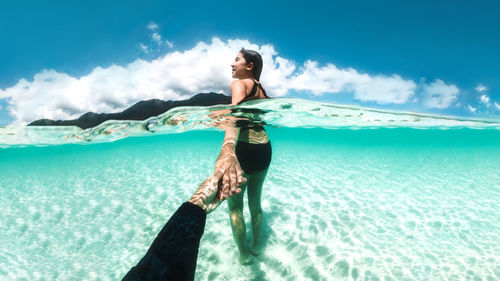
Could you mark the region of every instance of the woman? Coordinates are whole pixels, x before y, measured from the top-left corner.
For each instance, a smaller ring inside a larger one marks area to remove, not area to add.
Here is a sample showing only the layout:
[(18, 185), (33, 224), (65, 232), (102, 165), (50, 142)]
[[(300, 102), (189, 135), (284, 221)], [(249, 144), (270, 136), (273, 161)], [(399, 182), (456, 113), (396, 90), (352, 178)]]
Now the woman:
[[(242, 169), (248, 185), (242, 187), (242, 192), (236, 193), (229, 190), (228, 194), (232, 196), (228, 200), (228, 204), (233, 236), (239, 250), (239, 260), (241, 264), (249, 264), (252, 260), (251, 254), (257, 256), (259, 252), (259, 242), (262, 223), (261, 194), (262, 186), (266, 176), (271, 159), (271, 146), (267, 135), (263, 127), (241, 128), (232, 127), (232, 129), (226, 129), (224, 141), (221, 153), (216, 163), (216, 170), (225, 170), (226, 182), (232, 182), (231, 189), (235, 190), (236, 186), (235, 182), (239, 177), (239, 173)], [(261, 55), (256, 51), (241, 49), (231, 66), (232, 70), (232, 77), (236, 79), (231, 83), (232, 105), (237, 105), (249, 100), (269, 98), (259, 81), (263, 64)], [(251, 217), (253, 235), (253, 239), (250, 245), (246, 246), (246, 229), (243, 214), (243, 197), (245, 189), (248, 189), (248, 200)]]

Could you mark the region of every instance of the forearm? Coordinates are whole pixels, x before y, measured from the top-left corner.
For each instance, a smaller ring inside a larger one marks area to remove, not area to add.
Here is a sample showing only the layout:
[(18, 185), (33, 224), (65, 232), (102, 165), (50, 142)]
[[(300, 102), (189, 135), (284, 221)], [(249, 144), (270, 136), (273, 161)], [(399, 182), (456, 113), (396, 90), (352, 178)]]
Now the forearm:
[(236, 144), (237, 140), (237, 130), (232, 130), (230, 131), (226, 131), (223, 143), (218, 157), (215, 164), (215, 171), (220, 171), (218, 170), (224, 171), (237, 160), (235, 149)]
[(236, 127), (235, 124), (231, 124), (231, 125), (224, 128), (225, 133), (223, 143), (223, 147), (228, 144), (231, 143), (234, 147), (239, 137), (240, 128)]
[(227, 165), (232, 159), (236, 157), (235, 151), (235, 147), (238, 140), (240, 129), (233, 124), (235, 123), (231, 123), (231, 124), (222, 128), (225, 131), (224, 138), (219, 155), (216, 162), (216, 170), (221, 169), (227, 167)]
[(156, 280), (160, 279), (179, 280), (193, 280), (198, 252), (199, 243), (204, 231), (206, 216), (205, 211), (200, 207), (186, 201), (172, 216), (160, 232), (141, 261), (127, 273), (123, 280)]

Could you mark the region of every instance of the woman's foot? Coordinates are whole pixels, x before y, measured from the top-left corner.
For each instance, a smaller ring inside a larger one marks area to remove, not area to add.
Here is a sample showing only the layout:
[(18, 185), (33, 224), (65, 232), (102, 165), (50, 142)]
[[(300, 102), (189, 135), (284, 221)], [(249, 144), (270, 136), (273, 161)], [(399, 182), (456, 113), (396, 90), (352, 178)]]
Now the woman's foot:
[(254, 245), (252, 242), (252, 244), (249, 248), (249, 252), (254, 256), (259, 256), (260, 252), (260, 250), (258, 246), (259, 245)]
[(244, 254), (240, 254), (239, 259), (240, 264), (244, 265), (248, 265), (248, 264), (252, 263), (253, 259), (253, 257), (248, 253)]

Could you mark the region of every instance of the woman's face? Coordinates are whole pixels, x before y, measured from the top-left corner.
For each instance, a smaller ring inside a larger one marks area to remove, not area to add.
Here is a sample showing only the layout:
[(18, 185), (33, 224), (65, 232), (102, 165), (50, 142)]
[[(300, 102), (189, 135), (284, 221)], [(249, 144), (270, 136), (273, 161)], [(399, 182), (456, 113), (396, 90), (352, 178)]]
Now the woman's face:
[(240, 54), (239, 52), (234, 61), (231, 65), (232, 71), (232, 77), (235, 78), (243, 79), (244, 78), (248, 78), (252, 77), (251, 68), (252, 70), (252, 65), (248, 65), (245, 60), (245, 59), (241, 53)]

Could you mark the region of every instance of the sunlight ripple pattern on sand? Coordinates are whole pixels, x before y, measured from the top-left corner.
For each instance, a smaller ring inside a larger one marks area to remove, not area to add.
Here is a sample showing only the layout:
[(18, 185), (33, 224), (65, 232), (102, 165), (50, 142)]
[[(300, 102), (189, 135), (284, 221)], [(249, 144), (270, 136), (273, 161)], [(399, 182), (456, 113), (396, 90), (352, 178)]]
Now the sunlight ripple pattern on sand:
[[(263, 191), (262, 204), (264, 215), (261, 255), (249, 266), (241, 266), (237, 261), (237, 250), (231, 234), (227, 205), (223, 204), (209, 216), (200, 246), (195, 280), (500, 280), (500, 215), (499, 210), (500, 194), (500, 131), (493, 128), (478, 130), (465, 128), (441, 129), (388, 128), (366, 129), (274, 128), (267, 128), (273, 147), (273, 158)], [(186, 200), (201, 181), (210, 175), (222, 141), (223, 133), (212, 130), (199, 130), (182, 133), (129, 138), (112, 142), (38, 147), (12, 147), (0, 149), (0, 242), (0, 280), (118, 280), (141, 258), (170, 215)], [(249, 213), (245, 208), (245, 217), (249, 227)], [(250, 226), (246, 237), (251, 238)]]

